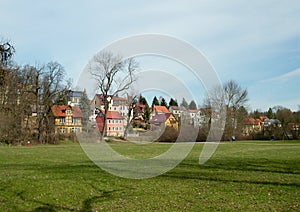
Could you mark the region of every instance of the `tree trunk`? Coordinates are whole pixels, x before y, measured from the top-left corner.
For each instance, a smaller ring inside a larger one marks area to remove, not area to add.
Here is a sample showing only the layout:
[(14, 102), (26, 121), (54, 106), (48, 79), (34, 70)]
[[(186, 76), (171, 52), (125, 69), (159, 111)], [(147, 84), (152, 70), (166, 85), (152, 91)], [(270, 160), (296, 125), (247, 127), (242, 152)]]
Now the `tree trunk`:
[(128, 112), (127, 119), (126, 127), (124, 133), (124, 139), (127, 139), (129, 127), (130, 125), (130, 121), (132, 109), (132, 106), (129, 106)]
[(105, 95), (104, 98), (104, 117), (103, 121), (102, 132), (100, 132), (100, 142), (104, 141), (104, 137), (106, 136), (106, 131), (107, 121), (107, 117), (109, 106), (110, 101), (107, 100), (107, 95)]

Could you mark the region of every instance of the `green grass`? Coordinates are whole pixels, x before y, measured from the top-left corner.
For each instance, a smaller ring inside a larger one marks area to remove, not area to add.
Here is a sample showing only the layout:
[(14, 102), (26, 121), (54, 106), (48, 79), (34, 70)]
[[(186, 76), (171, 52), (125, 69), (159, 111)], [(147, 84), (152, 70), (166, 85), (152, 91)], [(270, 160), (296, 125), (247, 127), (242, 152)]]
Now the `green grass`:
[[(18, 147), (0, 146), (0, 211), (138, 211), (229, 211), (233, 210), (242, 211), (300, 211), (300, 142), (263, 142), (255, 141), (249, 142), (221, 143), (213, 156), (205, 165), (199, 165), (198, 160), (203, 144), (196, 144), (187, 158), (174, 169), (159, 177), (141, 180), (125, 179), (106, 173), (91, 162), (78, 144), (44, 145), (25, 147)], [(169, 148), (170, 144), (137, 145), (125, 143), (111, 143), (112, 147), (123, 154), (137, 158), (151, 156), (162, 152)]]

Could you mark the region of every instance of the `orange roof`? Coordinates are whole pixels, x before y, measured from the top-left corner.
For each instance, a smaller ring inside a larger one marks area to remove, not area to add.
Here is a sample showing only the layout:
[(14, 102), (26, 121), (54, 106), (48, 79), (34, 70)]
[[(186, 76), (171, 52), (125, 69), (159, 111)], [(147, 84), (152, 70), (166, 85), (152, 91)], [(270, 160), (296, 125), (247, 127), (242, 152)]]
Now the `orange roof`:
[[(107, 115), (107, 119), (124, 119), (124, 117), (117, 111), (108, 111)], [(102, 114), (106, 113), (103, 111), (105, 110), (100, 111), (102, 112)]]
[(157, 112), (168, 113), (169, 113), (168, 109), (164, 106), (160, 106), (154, 105), (154, 106), (153, 110)]
[(108, 111), (107, 118), (110, 119), (123, 119), (123, 118), (119, 112), (117, 111)]
[(197, 110), (190, 110), (192, 109), (188, 110), (188, 112), (193, 113), (197, 113), (199, 111)]
[(247, 118), (246, 118), (244, 122), (245, 124), (252, 125), (258, 125), (262, 122), (261, 121), (260, 119), (255, 119), (251, 117)]
[(68, 105), (55, 105), (51, 107), (52, 112), (55, 117), (66, 117), (66, 111), (69, 107), (72, 111), (72, 116), (75, 117), (80, 118), (82, 117), (82, 113), (79, 107), (80, 106), (74, 106), (72, 107)]
[(268, 118), (265, 116), (261, 116), (259, 117), (261, 121), (263, 121)]

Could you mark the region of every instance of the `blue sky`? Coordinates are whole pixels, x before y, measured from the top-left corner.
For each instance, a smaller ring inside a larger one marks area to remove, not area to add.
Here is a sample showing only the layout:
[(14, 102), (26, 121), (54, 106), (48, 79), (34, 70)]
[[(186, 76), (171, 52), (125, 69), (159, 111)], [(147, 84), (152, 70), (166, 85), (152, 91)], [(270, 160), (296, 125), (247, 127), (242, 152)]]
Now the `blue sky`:
[(281, 105), (296, 110), (300, 109), (300, 94), (299, 90), (300, 74), (300, 2), (295, 0), (279, 1), (240, 1), (234, 0), (220, 1), (214, 0), (200, 1), (183, 1), (175, 0), (157, 1), (139, 1), (135, 0), (125, 1), (106, 1), (46, 0), (42, 1), (34, 0), (1, 0), (0, 7), (0, 23), (1, 29), (0, 36), (13, 42), (17, 51), (15, 59), (19, 64), (41, 64), (53, 60), (60, 62), (65, 67), (68, 77), (73, 78), (75, 84), (88, 61), (97, 52), (110, 43), (122, 38), (137, 34), (150, 33), (166, 34), (189, 42), (202, 52), (209, 60), (217, 72), (222, 82), (234, 79), (243, 87), (248, 88), (250, 110), (259, 109), (264, 110), (277, 105)]

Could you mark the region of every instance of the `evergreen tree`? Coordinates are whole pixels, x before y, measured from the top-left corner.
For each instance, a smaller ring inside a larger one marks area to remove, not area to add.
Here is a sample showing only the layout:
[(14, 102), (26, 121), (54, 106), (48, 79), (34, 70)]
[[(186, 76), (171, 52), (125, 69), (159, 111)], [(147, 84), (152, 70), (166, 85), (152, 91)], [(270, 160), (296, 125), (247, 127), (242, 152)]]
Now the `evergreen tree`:
[(197, 108), (196, 104), (194, 100), (192, 100), (189, 105), (188, 108), (188, 109), (193, 110), (197, 110)]
[(253, 110), (255, 111), (251, 114), (253, 118), (258, 119), (259, 119), (260, 115), (260, 112), (257, 110)]
[(267, 112), (266, 116), (270, 119), (274, 118), (274, 114), (271, 108), (269, 108)]
[(178, 106), (178, 105), (177, 101), (172, 98), (171, 97), (169, 104), (169, 106)]
[(159, 105), (159, 102), (156, 96), (153, 98), (152, 105), (152, 109), (154, 105)]
[(150, 109), (147, 103), (146, 106), (144, 110), (143, 117), (143, 118), (147, 124), (148, 120), (149, 122), (150, 116)]
[(183, 96), (182, 103), (179, 105), (184, 107), (187, 108), (188, 108), (188, 104), (184, 97)]
[(162, 98), (160, 104), (160, 106), (163, 106), (168, 107), (166, 102), (164, 98)]
[(139, 97), (139, 104), (148, 105), (147, 101), (141, 94)]
[(90, 100), (89, 100), (85, 89), (83, 92), (83, 93), (82, 97), (80, 99), (79, 106), (82, 112), (83, 118), (83, 124), (85, 127), (88, 121), (89, 116), (91, 115)]

